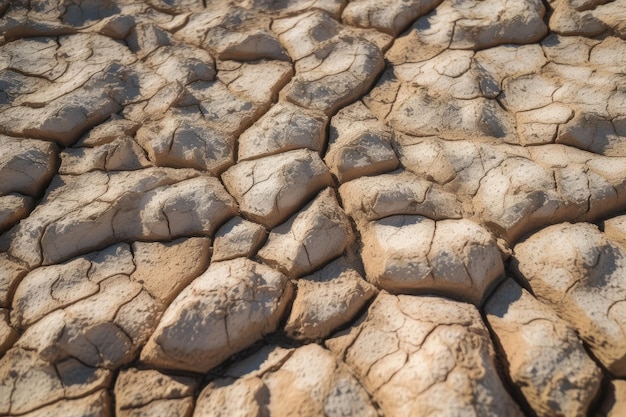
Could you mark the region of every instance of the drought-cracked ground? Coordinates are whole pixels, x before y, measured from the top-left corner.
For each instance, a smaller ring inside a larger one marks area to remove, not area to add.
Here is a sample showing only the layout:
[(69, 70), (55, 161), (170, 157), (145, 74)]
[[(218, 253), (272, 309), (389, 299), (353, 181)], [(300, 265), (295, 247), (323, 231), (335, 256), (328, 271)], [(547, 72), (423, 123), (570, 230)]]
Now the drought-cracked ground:
[(208, 0), (0, 0), (0, 416), (480, 416), (626, 416), (626, 0)]

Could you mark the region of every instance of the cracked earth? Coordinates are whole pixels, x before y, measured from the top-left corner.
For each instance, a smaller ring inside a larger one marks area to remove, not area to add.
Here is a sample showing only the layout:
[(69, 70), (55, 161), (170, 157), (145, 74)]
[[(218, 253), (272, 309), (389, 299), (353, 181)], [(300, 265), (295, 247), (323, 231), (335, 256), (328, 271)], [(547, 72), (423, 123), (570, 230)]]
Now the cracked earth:
[(215, 416), (439, 416), (618, 417), (626, 415), (626, 3), (622, 0), (215, 0), (0, 0), (0, 416)]

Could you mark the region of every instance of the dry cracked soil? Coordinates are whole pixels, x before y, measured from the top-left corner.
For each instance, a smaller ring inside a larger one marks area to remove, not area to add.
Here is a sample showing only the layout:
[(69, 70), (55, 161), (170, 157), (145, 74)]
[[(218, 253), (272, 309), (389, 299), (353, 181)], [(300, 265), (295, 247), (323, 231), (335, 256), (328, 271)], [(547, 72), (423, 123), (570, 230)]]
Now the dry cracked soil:
[(626, 0), (0, 0), (0, 416), (236, 417), (241, 416), (441, 416), (626, 417)]

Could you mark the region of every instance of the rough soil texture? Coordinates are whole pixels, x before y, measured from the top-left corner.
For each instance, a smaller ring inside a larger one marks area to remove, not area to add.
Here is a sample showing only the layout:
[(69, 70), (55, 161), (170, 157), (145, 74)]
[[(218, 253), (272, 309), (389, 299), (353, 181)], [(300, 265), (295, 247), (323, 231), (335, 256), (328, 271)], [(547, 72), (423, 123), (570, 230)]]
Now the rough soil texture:
[(626, 416), (626, 2), (619, 0), (0, 0), (0, 416), (248, 417), (277, 416), (614, 417)]

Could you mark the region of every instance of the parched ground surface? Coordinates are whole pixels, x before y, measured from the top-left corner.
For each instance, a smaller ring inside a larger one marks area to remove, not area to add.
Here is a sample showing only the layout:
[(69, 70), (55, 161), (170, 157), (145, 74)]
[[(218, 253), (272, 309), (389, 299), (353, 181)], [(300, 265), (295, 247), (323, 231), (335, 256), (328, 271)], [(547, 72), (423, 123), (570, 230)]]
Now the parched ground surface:
[(626, 416), (626, 2), (619, 0), (254, 0), (232, 1), (164, 0), (0, 0), (0, 415), (13, 416), (613, 416)]

